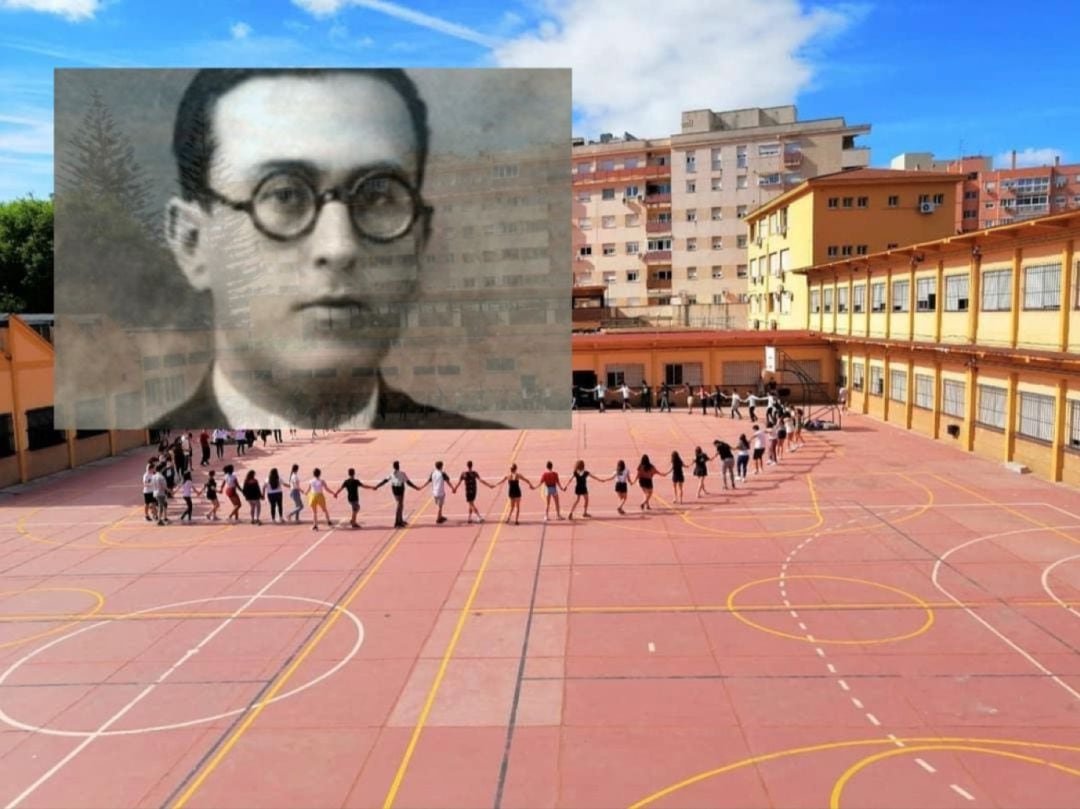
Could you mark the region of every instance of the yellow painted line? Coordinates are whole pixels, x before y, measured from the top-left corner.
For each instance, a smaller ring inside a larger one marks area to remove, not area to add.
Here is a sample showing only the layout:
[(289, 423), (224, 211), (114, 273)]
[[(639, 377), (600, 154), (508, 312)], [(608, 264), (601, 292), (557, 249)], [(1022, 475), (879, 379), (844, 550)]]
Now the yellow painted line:
[(938, 751), (971, 752), (1001, 757), (1049, 767), (1080, 778), (1080, 770), (1052, 761), (1009, 751), (971, 745), (950, 743), (951, 744), (930, 744), (892, 749), (864, 758), (846, 770), (836, 782), (830, 796), (830, 809), (840, 809), (840, 800), (845, 787), (852, 777), (866, 767), (877, 762), (901, 755), (906, 755), (917, 752)]
[[(10, 614), (0, 614), (0, 623), (19, 623), (23, 622), (36, 623), (56, 621), (69, 621), (75, 623), (104, 620), (121, 620), (144, 621), (162, 619), (228, 618), (233, 616), (234, 612), (163, 611), (159, 612), (137, 614), (125, 613), (103, 613), (99, 612), (80, 614), (46, 613)], [(252, 618), (318, 618), (326, 615), (325, 611), (306, 610), (286, 611), (261, 611), (249, 610), (236, 617), (237, 620)]]
[(38, 592), (73, 592), (87, 594), (93, 598), (95, 603), (87, 612), (79, 614), (70, 618), (67, 623), (27, 636), (0, 643), (0, 649), (12, 647), (55, 634), (82, 621), (100, 619), (98, 614), (105, 604), (105, 596), (100, 591), (85, 588), (69, 587), (43, 587), (24, 590), (17, 590), (0, 592), (0, 598)]
[(811, 498), (812, 506), (815, 513), (818, 525), (823, 524), (824, 520), (815, 487), (814, 487), (811, 474), (807, 473), (805, 477)]
[[(280, 692), (306, 659), (317, 647), (339, 618), (355, 599), (398, 546), (411, 527), (411, 523), (398, 532), (391, 543), (320, 628), (307, 642), (290, 664), (278, 677), (268, 690), (262, 700), (251, 707), (241, 722), (230, 734), (224, 743), (204, 764), (190, 783), (171, 805), (172, 809), (179, 809), (185, 805), (220, 764), (269, 703)], [(429, 498), (415, 515), (417, 519), (433, 501)]]
[[(802, 535), (812, 533), (824, 523), (824, 517), (818, 504), (817, 497), (810, 475), (806, 474), (806, 478), (811, 498), (812, 505), (816, 518), (812, 524), (799, 528), (774, 531), (758, 531), (754, 533), (752, 538), (758, 539)], [(687, 516), (687, 512), (679, 512), (680, 518), (687, 524), (706, 533), (724, 536), (745, 536), (745, 532), (728, 531), (713, 528), (699, 523)]]
[[(899, 588), (864, 579), (826, 575), (787, 575), (784, 580), (821, 580), (846, 582), (879, 588), (908, 598), (926, 612), (926, 620), (918, 629), (902, 634), (873, 639), (847, 640), (826, 639), (815, 636), (814, 642), (818, 644), (843, 645), (869, 645), (896, 642), (916, 637), (930, 630), (934, 622), (934, 612), (927, 603), (918, 597)], [(806, 636), (773, 629), (758, 623), (746, 617), (735, 605), (735, 600), (739, 593), (753, 586), (780, 581), (776, 576), (744, 583), (730, 592), (726, 602), (733, 617), (750, 627), (778, 637), (805, 642), (811, 642)]]
[[(505, 504), (500, 521), (492, 535), (484, 557), (476, 574), (465, 603), (461, 609), (452, 635), (441, 660), (439, 668), (429, 691), (398, 768), (383, 803), (383, 809), (391, 809), (408, 770), (452, 657), (478, 593), (504, 524), (502, 521), (509, 510), (509, 504)], [(514, 463), (525, 434), (524, 430), (512, 451), (510, 462)]]
[[(833, 750), (863, 747), (872, 747), (895, 744), (891, 739), (882, 738), (823, 743), (752, 756), (726, 765), (697, 774), (656, 792), (631, 805), (628, 809), (643, 809), (648, 805), (683, 789), (716, 776), (758, 764), (795, 756)], [(932, 745), (940, 748), (950, 744), (999, 746), (1057, 750), (1073, 753), (1080, 753), (1080, 746), (1020, 740), (952, 737), (912, 737), (900, 739), (907, 745)]]
[(950, 486), (970, 494), (1007, 512), (1031, 524), (1052, 532), (1073, 543), (1080, 544), (1080, 539), (1069, 535), (1060, 529), (1040, 521), (1022, 512), (1016, 510), (1004, 504), (998, 503), (990, 498), (970, 488), (949, 480), (938, 474), (931, 473), (933, 477)]
[[(927, 601), (920, 603), (904, 602), (828, 603), (798, 604), (793, 603), (790, 607), (776, 604), (752, 604), (733, 608), (726, 605), (604, 605), (531, 607), (533, 613), (554, 614), (629, 614), (641, 612), (661, 613), (668, 612), (676, 613), (787, 612), (791, 610), (828, 612), (833, 611), (890, 610), (958, 609), (1002, 606), (1002, 602), (991, 600), (976, 602)], [(506, 614), (517, 614), (531, 611), (529, 607), (494, 607), (474, 610), (473, 615)], [(1003, 606), (1016, 607), (1037, 607), (1060, 608), (1061, 604), (1051, 600), (1034, 600), (1030, 601), (1006, 601)], [(1067, 606), (1080, 606), (1078, 601)], [(788, 579), (797, 578), (789, 575)]]

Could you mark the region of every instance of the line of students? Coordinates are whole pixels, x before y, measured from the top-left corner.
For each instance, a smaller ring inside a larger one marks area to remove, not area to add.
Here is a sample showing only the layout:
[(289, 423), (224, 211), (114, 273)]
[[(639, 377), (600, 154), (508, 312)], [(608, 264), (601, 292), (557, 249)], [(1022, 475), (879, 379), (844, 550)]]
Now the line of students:
[[(404, 499), (406, 486), (419, 492), (430, 485), (437, 508), (436, 524), (448, 521), (443, 513), (447, 489), (456, 494), (461, 485), (465, 487), (468, 523), (484, 521), (475, 503), (479, 484), (495, 489), (506, 483), (509, 508), (505, 522), (519, 524), (523, 482), (533, 490), (543, 486), (545, 501), (544, 521), (548, 521), (553, 506), (557, 519), (563, 519), (559, 497), (573, 482), (575, 498), (567, 516), (572, 520), (579, 503), (584, 517), (590, 517), (588, 481), (614, 482), (619, 514), (624, 514), (630, 485), (638, 484), (643, 494), (640, 510), (651, 510), (655, 477), (671, 476), (675, 503), (684, 503), (685, 471), (689, 466), (698, 482), (697, 497), (707, 496), (708, 462), (719, 459), (721, 463), (721, 478), (725, 491), (748, 478), (751, 459), (754, 475), (764, 472), (764, 466), (780, 463), (785, 447), (792, 453), (803, 445), (800, 426), (789, 414), (764, 430), (753, 423), (751, 435), (741, 434), (735, 446), (717, 438), (713, 443), (715, 452), (711, 455), (697, 445), (689, 464), (673, 450), (669, 469), (661, 471), (645, 453), (633, 474), (621, 459), (610, 476), (600, 476), (588, 471), (583, 460), (578, 460), (570, 477), (563, 483), (549, 460), (536, 485), (519, 471), (515, 463), (501, 479), (491, 484), (480, 476), (470, 459), (454, 483), (439, 460), (423, 484), (417, 486), (394, 460), (390, 473), (374, 485), (361, 482), (352, 467), (335, 491), (326, 484), (318, 467), (306, 485), (301, 484), (298, 465), (294, 464), (286, 481), (274, 467), (263, 484), (252, 469), (247, 471), (241, 483), (232, 464), (224, 465), (220, 491), (232, 507), (225, 520), (239, 522), (243, 501), (248, 502), (251, 524), (261, 524), (263, 499), (269, 502), (272, 523), (298, 522), (305, 505), (313, 510), (313, 530), (318, 530), (320, 509), (327, 526), (332, 525), (325, 496), (329, 493), (336, 499), (344, 490), (351, 510), (350, 527), (359, 529), (360, 489), (378, 490), (389, 482), (396, 505), (394, 528), (404, 527)], [(149, 462), (143, 480), (145, 518), (161, 525), (168, 523), (168, 499), (175, 493), (164, 474), (165, 467), (154, 458)], [(205, 494), (210, 507), (204, 517), (210, 521), (219, 520), (218, 480), (211, 469), (204, 487), (194, 487), (190, 469), (183, 471), (180, 492), (186, 507), (179, 520), (192, 522), (193, 496)], [(283, 512), (284, 491), (288, 490), (293, 507), (287, 516)]]

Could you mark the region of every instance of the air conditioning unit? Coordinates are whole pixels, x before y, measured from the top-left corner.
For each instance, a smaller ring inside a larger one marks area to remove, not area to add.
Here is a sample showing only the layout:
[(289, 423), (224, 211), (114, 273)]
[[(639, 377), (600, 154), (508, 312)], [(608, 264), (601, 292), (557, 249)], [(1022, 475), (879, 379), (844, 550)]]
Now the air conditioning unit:
[(935, 204), (928, 201), (919, 203), (919, 212), (923, 214), (932, 214), (935, 210)]

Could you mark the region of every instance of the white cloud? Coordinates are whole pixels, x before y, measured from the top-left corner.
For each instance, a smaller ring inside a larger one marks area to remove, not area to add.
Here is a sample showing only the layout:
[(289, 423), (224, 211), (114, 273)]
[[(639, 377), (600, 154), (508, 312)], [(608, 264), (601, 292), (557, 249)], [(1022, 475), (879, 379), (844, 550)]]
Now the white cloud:
[(810, 84), (816, 70), (803, 51), (849, 26), (856, 16), (851, 10), (804, 9), (800, 0), (716, 0), (706, 5), (697, 0), (668, 0), (659, 6), (654, 0), (620, 0), (617, 8), (591, 0), (547, 0), (547, 17), (534, 32), (520, 35), (494, 48), (494, 63), (510, 67), (573, 67), (573, 101), (582, 116), (583, 134), (595, 135), (601, 131), (620, 133), (627, 130), (641, 137), (658, 137), (680, 131), (682, 110), (706, 108), (721, 110), (793, 103), (798, 93)]
[[(1024, 149), (1016, 151), (1016, 164), (1018, 168), (1052, 165), (1057, 157), (1065, 163), (1064, 152), (1058, 148), (1044, 147), (1040, 148), (1028, 147)], [(1012, 156), (1011, 151), (999, 153), (994, 159), (994, 167), (1000, 169), (1008, 169), (1011, 165)]]
[(252, 28), (247, 24), (243, 22), (238, 22), (230, 27), (230, 33), (234, 39), (245, 39), (252, 33)]
[(295, 5), (317, 17), (333, 15), (345, 7), (356, 7), (378, 12), (414, 25), (490, 48), (498, 45), (498, 40), (475, 30), (446, 20), (413, 10), (386, 0), (292, 0)]
[(53, 124), (51, 111), (39, 111), (20, 114), (0, 114), (0, 155), (9, 157), (13, 155), (51, 155), (53, 151)]
[(20, 11), (24, 10), (55, 14), (74, 22), (91, 19), (102, 6), (101, 0), (0, 0), (0, 9)]

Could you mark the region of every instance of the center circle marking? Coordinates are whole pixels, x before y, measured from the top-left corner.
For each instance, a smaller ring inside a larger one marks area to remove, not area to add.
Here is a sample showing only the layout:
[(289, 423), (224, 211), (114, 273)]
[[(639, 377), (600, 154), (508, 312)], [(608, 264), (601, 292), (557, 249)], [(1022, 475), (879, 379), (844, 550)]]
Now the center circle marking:
[(807, 643), (845, 645), (880, 644), (901, 641), (921, 635), (930, 629), (934, 622), (934, 612), (930, 605), (921, 598), (901, 589), (869, 580), (847, 577), (824, 575), (789, 575), (784, 577), (783, 581), (816, 580), (837, 581), (862, 585), (876, 588), (899, 595), (917, 605), (924, 611), (926, 618), (920, 627), (907, 633), (877, 638), (849, 640), (820, 638), (815, 634), (812, 642), (806, 636), (782, 631), (764, 625), (746, 616), (735, 603), (738, 596), (744, 591), (759, 585), (782, 581), (778, 576), (748, 582), (731, 591), (726, 602), (727, 607), (733, 617), (750, 627), (777, 636)]
[(273, 599), (303, 602), (325, 606), (347, 617), (356, 629), (356, 639), (351, 649), (331, 668), (309, 681), (288, 691), (283, 692), (272, 699), (258, 702), (252, 705), (223, 712), (213, 715), (175, 723), (122, 730), (92, 731), (67, 730), (31, 725), (22, 722), (10, 716), (0, 706), (0, 720), (13, 728), (46, 735), (75, 738), (122, 736), (152, 733), (194, 726), (241, 714), (260, 705), (270, 705), (298, 694), (322, 682), (337, 672), (356, 656), (364, 640), (363, 624), (352, 612), (335, 604), (321, 600), (297, 596), (275, 595), (254, 596), (250, 595), (238, 595), (199, 599), (173, 603), (132, 612), (121, 618), (101, 620), (55, 639), (25, 655), (0, 674), (0, 687), (23, 665), (47, 650), (79, 635), (126, 618), (200, 604), (225, 601)]

